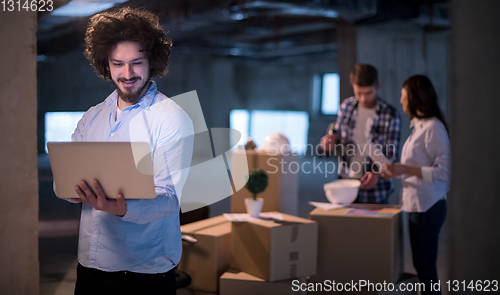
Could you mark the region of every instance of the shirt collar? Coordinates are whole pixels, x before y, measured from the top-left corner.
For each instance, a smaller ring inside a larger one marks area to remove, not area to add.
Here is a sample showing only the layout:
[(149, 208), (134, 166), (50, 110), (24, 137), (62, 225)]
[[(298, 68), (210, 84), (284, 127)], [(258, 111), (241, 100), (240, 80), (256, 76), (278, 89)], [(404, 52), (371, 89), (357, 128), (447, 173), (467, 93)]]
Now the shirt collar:
[[(375, 110), (376, 114), (380, 114), (380, 112), (382, 105), (381, 99), (377, 96), (376, 99), (376, 105)], [(359, 102), (359, 101), (356, 96), (354, 96), (355, 102), (354, 101), (355, 108), (358, 108)]]
[(419, 119), (415, 117), (411, 119), (410, 124), (410, 128), (412, 128), (416, 126), (418, 124), (419, 120)]
[[(151, 84), (149, 88), (145, 94), (135, 105), (148, 109), (150, 107), (152, 103), (154, 98), (158, 92), (156, 82), (151, 80)], [(114, 106), (112, 105), (117, 106), (117, 102), (118, 96), (117, 90), (114, 90), (105, 100), (105, 104), (109, 106), (109, 107)]]
[(410, 128), (412, 128), (420, 125), (421, 126), (423, 125), (420, 123), (423, 123), (430, 119), (431, 118), (424, 118), (420, 119), (416, 117), (415, 117), (411, 119), (410, 124)]

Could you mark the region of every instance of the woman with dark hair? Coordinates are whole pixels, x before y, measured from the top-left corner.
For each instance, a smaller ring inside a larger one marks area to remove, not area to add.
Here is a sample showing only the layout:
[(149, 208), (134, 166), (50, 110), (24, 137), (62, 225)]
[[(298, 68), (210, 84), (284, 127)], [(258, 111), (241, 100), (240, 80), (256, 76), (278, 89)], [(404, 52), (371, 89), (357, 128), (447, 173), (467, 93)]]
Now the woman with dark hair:
[(431, 289), (438, 280), (436, 264), (438, 251), (438, 241), (440, 230), (446, 217), (446, 195), (450, 187), (450, 166), (451, 158), (448, 131), (443, 115), (439, 107), (437, 95), (431, 82), (425, 75), (415, 75), (406, 80), (401, 91), (401, 102), (404, 113), (409, 114), (411, 119), (412, 132), (404, 144), (400, 163), (384, 166), (382, 176), (387, 178), (401, 176), (402, 185), (400, 202), (402, 211), (409, 212), (409, 223), (411, 245), (414, 265), (421, 283), (425, 284), (424, 294), (440, 294), (440, 291)]

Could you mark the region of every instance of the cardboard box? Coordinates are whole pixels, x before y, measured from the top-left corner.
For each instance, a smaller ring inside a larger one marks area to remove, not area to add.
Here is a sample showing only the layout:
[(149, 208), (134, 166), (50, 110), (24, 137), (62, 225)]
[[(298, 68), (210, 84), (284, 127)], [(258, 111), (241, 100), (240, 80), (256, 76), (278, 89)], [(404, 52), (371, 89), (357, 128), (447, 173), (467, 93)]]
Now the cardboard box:
[(294, 280), (298, 282), (305, 282), (306, 278), (304, 277), (297, 279), (290, 279), (273, 282), (267, 282), (264, 280), (246, 273), (234, 270), (227, 271), (220, 278), (220, 291), (219, 295), (273, 295), (288, 295), (286, 294), (300, 295), (307, 294), (307, 292), (293, 291), (292, 284)]
[[(325, 280), (334, 280), (338, 282), (351, 282), (351, 280), (369, 280), (375, 283), (395, 283), (403, 273), (404, 267), (403, 230), (399, 206), (387, 205), (355, 204), (354, 209), (346, 208), (325, 211), (317, 208), (310, 213), (310, 218), (318, 223), (319, 228), (318, 237), (318, 267), (316, 275), (311, 277), (311, 282), (321, 282)], [(362, 209), (357, 213), (349, 210)]]
[(189, 288), (192, 289), (210, 292), (217, 292), (218, 288), (219, 276), (229, 269), (230, 253), (230, 244), (231, 222), (227, 220), (224, 216), (219, 216), (188, 224), (181, 226), (181, 233), (190, 235), (197, 239), (197, 243), (191, 244), (183, 241), (183, 251), (181, 259), (178, 265), (178, 269), (185, 272), (190, 275), (192, 280)]
[(275, 281), (311, 275), (316, 273), (318, 225), (314, 221), (284, 214), (284, 221), (258, 220), (247, 222), (233, 222), (231, 237), (231, 268), (242, 271), (267, 281)]
[[(299, 166), (294, 164), (290, 165), (293, 162), (300, 164), (298, 156), (290, 154), (285, 155), (255, 151), (250, 151), (238, 150), (232, 153), (231, 171), (237, 171), (242, 166), (238, 158), (246, 155), (249, 170), (253, 168), (259, 168), (266, 172), (268, 176), (268, 186), (264, 192), (257, 195), (265, 200), (264, 201), (262, 212), (277, 211), (293, 215), (298, 215), (298, 174)], [(244, 202), (244, 198), (251, 198), (252, 195), (246, 188), (242, 188), (231, 196), (231, 213), (246, 213), (246, 208)], [(233, 174), (236, 175), (246, 175), (243, 173)], [(232, 180), (238, 183), (238, 180)]]

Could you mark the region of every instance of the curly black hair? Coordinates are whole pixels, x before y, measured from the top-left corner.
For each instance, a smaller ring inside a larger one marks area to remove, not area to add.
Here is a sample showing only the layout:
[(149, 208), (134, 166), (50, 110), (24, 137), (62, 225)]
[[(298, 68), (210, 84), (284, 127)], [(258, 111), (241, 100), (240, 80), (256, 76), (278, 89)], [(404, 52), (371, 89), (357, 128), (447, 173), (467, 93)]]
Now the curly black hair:
[(111, 80), (108, 57), (111, 52), (119, 42), (126, 41), (131, 41), (138, 42), (141, 46), (142, 50), (145, 51), (151, 67), (151, 77), (161, 77), (166, 75), (172, 42), (166, 35), (159, 23), (158, 16), (150, 12), (127, 7), (114, 12), (105, 12), (97, 14), (91, 17), (86, 31), (85, 38), (86, 48), (84, 54), (89, 60), (99, 76), (106, 80)]

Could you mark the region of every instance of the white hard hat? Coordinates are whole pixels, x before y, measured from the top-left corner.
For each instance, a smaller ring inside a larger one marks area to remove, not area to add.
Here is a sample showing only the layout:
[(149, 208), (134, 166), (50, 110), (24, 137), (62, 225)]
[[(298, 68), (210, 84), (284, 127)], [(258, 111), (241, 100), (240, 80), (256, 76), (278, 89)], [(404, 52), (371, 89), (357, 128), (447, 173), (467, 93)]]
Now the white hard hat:
[(259, 150), (264, 151), (271, 153), (289, 153), (290, 151), (290, 145), (289, 141), (286, 137), (286, 136), (281, 133), (277, 132), (273, 132), (271, 133), (265, 137), (264, 141)]

